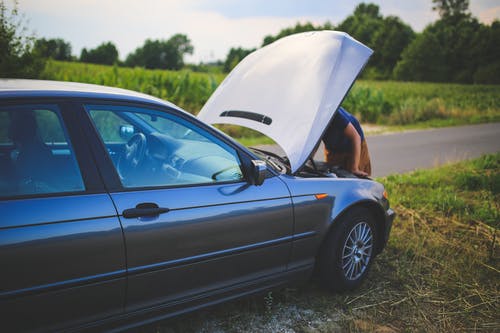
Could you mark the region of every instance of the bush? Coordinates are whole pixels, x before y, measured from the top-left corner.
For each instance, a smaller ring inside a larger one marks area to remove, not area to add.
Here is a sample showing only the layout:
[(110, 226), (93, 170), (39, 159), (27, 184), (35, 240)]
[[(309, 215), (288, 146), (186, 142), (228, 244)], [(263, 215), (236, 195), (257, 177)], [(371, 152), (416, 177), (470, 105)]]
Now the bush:
[(410, 97), (401, 103), (396, 111), (389, 116), (388, 121), (391, 124), (400, 125), (404, 125), (427, 121), (435, 119), (445, 119), (448, 115), (443, 100), (439, 98), (433, 98), (429, 100), (419, 97)]
[(498, 64), (491, 64), (479, 67), (474, 74), (474, 78), (473, 79), (474, 83), (481, 84), (500, 84), (500, 63), (496, 63)]

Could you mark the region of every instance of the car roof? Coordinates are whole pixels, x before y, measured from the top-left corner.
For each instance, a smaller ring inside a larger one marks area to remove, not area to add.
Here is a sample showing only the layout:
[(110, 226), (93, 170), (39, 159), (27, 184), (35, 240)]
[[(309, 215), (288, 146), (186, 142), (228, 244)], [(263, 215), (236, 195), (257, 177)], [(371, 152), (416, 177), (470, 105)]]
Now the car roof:
[(173, 108), (180, 110), (180, 108), (174, 104), (146, 94), (124, 89), (98, 85), (72, 82), (67, 82), (44, 80), (12, 79), (0, 79), (0, 98), (17, 98), (40, 97), (46, 97), (87, 98), (108, 99), (120, 101), (133, 101), (150, 103)]

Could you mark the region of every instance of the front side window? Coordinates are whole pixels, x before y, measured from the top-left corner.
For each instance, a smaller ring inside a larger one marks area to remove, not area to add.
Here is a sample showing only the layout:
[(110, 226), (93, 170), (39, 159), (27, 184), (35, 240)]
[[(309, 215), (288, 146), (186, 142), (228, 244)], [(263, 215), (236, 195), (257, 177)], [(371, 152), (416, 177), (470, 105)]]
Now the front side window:
[(131, 188), (137, 187), (168, 186), (217, 183), (222, 182), (234, 182), (243, 180), (239, 157), (234, 149), (190, 122), (163, 112), (141, 108), (124, 106), (98, 105), (87, 105), (86, 108), (92, 120), (104, 143), (124, 187)]
[(46, 194), (64, 192), (76, 192), (85, 190), (80, 171), (70, 142), (62, 122), (58, 108), (54, 105), (14, 105), (10, 106), (0, 106), (0, 197), (6, 197), (26, 195)]

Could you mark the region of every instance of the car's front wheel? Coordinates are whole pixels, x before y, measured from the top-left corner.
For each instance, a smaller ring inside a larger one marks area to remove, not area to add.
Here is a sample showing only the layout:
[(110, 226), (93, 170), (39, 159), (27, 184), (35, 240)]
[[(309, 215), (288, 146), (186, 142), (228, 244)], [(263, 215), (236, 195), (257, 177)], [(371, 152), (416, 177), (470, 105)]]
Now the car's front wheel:
[(335, 224), (333, 228), (329, 233), (321, 249), (318, 260), (319, 277), (324, 285), (328, 288), (335, 291), (343, 291), (355, 289), (360, 285), (366, 276), (372, 264), (374, 257), (377, 239), (377, 231), (375, 225), (375, 221), (369, 210), (359, 207), (346, 212)]

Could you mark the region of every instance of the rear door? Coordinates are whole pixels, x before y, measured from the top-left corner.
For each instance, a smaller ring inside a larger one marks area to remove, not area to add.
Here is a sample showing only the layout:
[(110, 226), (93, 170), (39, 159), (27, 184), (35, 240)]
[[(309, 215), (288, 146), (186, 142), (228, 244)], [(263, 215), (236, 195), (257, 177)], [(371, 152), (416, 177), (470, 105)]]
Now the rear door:
[[(127, 246), (128, 279), (127, 310), (133, 310), (158, 304), (189, 299), (241, 287), (284, 271), (290, 254), (293, 221), (291, 203), (287, 188), (278, 177), (270, 177), (260, 186), (250, 185), (244, 174), (242, 158), (237, 149), (190, 118), (145, 107), (110, 105), (86, 105), (87, 110), (101, 136), (118, 181), (107, 178), (110, 188), (118, 186), (111, 194), (120, 216)], [(127, 143), (121, 149), (117, 145), (117, 133), (130, 136)]]
[(1, 103), (0, 108), (0, 265), (0, 299), (1, 327), (10, 331), (18, 331), (72, 326), (123, 312), (125, 284), (125, 252), (120, 224), (111, 200), (101, 184), (94, 165), (74, 119), (73, 106), (69, 104), (47, 103), (29, 103), (25, 100)]

